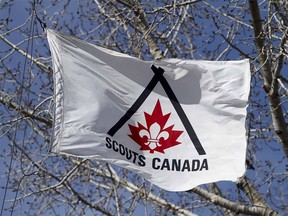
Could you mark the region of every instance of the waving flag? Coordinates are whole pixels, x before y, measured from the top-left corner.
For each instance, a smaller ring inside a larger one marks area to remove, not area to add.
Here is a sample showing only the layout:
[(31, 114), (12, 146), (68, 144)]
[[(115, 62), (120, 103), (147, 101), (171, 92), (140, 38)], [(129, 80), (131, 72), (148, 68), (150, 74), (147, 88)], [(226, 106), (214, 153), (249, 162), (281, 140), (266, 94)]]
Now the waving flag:
[(245, 126), (246, 110), (250, 84), (250, 70), (248, 60), (234, 61), (197, 61), (191, 60), (169, 59), (158, 61), (143, 61), (133, 57), (96, 46), (75, 38), (58, 34), (49, 29), (47, 33), (52, 56), (54, 71), (55, 110), (53, 132), (53, 152), (67, 154), (85, 158), (92, 158), (116, 164), (134, 171), (156, 185), (164, 189), (172, 191), (185, 191), (201, 184), (224, 180), (235, 181), (244, 174), (246, 149)]

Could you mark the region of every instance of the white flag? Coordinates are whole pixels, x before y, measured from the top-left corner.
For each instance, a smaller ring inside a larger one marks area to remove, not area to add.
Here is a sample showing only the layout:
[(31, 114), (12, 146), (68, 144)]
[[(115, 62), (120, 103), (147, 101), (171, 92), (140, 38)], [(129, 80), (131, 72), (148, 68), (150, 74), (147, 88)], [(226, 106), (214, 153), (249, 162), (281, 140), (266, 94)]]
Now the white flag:
[(248, 60), (235, 61), (203, 61), (172, 59), (167, 59), (159, 61), (143, 61), (133, 57), (99, 47), (73, 37), (65, 36), (48, 29), (48, 38), (54, 66), (55, 105), (53, 141), (53, 152), (67, 154), (85, 158), (93, 158), (113, 163), (134, 171), (157, 186), (170, 191), (183, 191), (188, 190), (198, 185), (223, 180), (235, 181), (245, 173), (246, 140), (245, 119), (250, 83), (250, 69)]

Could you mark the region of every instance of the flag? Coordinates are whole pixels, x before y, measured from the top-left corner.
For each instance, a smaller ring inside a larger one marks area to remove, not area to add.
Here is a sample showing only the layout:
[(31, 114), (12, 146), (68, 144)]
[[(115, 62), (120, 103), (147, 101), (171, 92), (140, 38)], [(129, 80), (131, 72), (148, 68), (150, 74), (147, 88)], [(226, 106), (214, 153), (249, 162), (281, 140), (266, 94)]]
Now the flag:
[(56, 33), (48, 29), (47, 36), (51, 51), (54, 70), (54, 85), (55, 107), (52, 146), (52, 152), (100, 160), (115, 164), (130, 169), (161, 188), (171, 191), (185, 191), (202, 184), (223, 180), (235, 181), (245, 173), (246, 137), (245, 121), (250, 82), (250, 68), (248, 60), (230, 61), (209, 61), (195, 60), (165, 59), (158, 61), (143, 61), (125, 54), (102, 48), (73, 37)]

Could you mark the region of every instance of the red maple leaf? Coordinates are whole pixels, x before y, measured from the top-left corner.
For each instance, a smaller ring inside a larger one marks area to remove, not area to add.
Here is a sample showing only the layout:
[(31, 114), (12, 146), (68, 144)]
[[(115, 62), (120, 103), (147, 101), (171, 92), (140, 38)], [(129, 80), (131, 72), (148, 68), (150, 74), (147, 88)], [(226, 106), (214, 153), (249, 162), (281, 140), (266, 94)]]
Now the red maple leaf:
[(130, 130), (132, 135), (127, 135), (138, 144), (141, 146), (140, 150), (149, 150), (151, 154), (157, 151), (163, 153), (165, 149), (181, 144), (181, 142), (177, 141), (178, 137), (183, 133), (183, 131), (173, 130), (174, 125), (164, 128), (169, 118), (171, 113), (164, 115), (163, 114), (161, 106), (160, 101), (158, 100), (154, 109), (151, 115), (145, 112), (144, 112), (147, 128), (138, 122), (137, 121), (137, 126), (129, 125)]

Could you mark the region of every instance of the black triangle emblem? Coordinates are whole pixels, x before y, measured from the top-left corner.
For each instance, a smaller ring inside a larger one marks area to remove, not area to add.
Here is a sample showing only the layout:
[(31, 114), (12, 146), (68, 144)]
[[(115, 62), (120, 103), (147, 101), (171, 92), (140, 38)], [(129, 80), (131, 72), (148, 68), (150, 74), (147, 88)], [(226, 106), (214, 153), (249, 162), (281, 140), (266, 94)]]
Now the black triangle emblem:
[(161, 84), (172, 104), (184, 126), (193, 144), (199, 155), (206, 155), (206, 153), (201, 144), (191, 124), (188, 119), (188, 118), (183, 109), (172, 89), (166, 79), (163, 75), (165, 71), (160, 67), (157, 68), (156, 66), (152, 65), (151, 68), (154, 73), (153, 77), (144, 90), (134, 103), (128, 110), (112, 128), (108, 131), (108, 135), (113, 136), (114, 136), (117, 131), (133, 116), (156, 86), (159, 81)]

